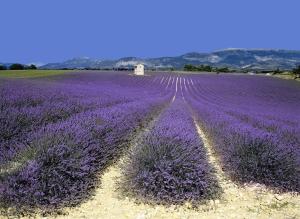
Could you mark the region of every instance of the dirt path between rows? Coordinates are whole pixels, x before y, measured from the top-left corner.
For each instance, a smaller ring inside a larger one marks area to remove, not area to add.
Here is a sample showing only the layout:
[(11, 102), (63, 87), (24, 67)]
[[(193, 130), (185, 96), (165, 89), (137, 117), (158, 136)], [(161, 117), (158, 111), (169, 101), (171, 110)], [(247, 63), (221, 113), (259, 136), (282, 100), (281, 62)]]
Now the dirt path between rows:
[(300, 204), (300, 197), (289, 193), (281, 194), (277, 194), (263, 186), (258, 184), (249, 184), (242, 187), (237, 185), (229, 179), (223, 171), (209, 141), (201, 127), (196, 121), (195, 123), (197, 130), (205, 146), (210, 164), (216, 169), (216, 175), (223, 190), (224, 190), (220, 200), (210, 201), (214, 206), (214, 210), (210, 218), (300, 218), (300, 212), (299, 208)]
[[(157, 219), (164, 218), (168, 219), (199, 218), (292, 218), (300, 218), (300, 211), (298, 207), (300, 206), (300, 201), (299, 197), (288, 193), (279, 195), (267, 189), (260, 185), (248, 185), (244, 187), (239, 187), (229, 180), (221, 169), (216, 156), (213, 152), (211, 145), (200, 126), (196, 122), (196, 125), (199, 135), (202, 139), (206, 148), (210, 163), (215, 167), (217, 177), (224, 192), (219, 200), (210, 200), (207, 204), (199, 206), (199, 209), (194, 209), (188, 204), (181, 206), (173, 206), (167, 207), (160, 205), (153, 206), (146, 204), (139, 204), (127, 197), (121, 197), (116, 188), (117, 179), (121, 176), (120, 163), (122, 159), (117, 163), (108, 168), (101, 178), (101, 187), (96, 190), (95, 195), (88, 201), (75, 208), (69, 208), (65, 209), (65, 215), (55, 216), (58, 218), (82, 218), (121, 219), (125, 218), (140, 219), (147, 219), (153, 218)], [(134, 141), (133, 146), (138, 143), (140, 138), (153, 126), (158, 118), (158, 115), (140, 135)]]

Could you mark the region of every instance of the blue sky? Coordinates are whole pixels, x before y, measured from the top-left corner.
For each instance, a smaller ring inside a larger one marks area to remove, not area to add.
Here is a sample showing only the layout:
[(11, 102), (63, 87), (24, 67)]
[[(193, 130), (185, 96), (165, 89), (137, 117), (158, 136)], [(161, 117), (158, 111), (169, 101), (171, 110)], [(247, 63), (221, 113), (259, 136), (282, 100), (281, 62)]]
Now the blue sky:
[(1, 0), (0, 7), (0, 62), (20, 62), (24, 63), (35, 62), (51, 62), (60, 61), (74, 57), (84, 56), (109, 59), (127, 56), (151, 57), (166, 56), (174, 56), (193, 51), (206, 52), (226, 48), (275, 48), (300, 50), (300, 39), (299, 16), (300, 0), (294, 0)]

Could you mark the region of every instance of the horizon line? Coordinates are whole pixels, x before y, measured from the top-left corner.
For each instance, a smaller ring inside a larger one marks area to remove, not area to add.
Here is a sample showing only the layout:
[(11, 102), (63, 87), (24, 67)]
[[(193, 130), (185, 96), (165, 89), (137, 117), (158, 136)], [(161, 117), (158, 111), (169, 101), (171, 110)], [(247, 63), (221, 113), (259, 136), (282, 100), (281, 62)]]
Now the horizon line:
[(74, 59), (93, 59), (99, 61), (110, 61), (117, 60), (125, 58), (132, 58), (149, 59), (162, 58), (177, 57), (192, 53), (204, 54), (208, 54), (217, 52), (228, 51), (240, 50), (257, 51), (289, 51), (300, 52), (300, 49), (292, 49), (272, 48), (253, 48), (233, 47), (227, 47), (229, 48), (218, 49), (204, 52), (198, 51), (193, 51), (187, 52), (180, 54), (175, 55), (155, 56), (150, 57), (148, 56), (129, 56), (131, 55), (125, 56), (121, 56), (114, 58), (104, 58), (85, 56), (87, 55), (79, 56), (75, 56), (58, 61), (54, 62), (46, 62), (40, 61), (24, 62), (17, 62), (19, 61), (13, 62), (4, 62), (0, 60), (0, 64), (9, 64), (18, 63), (22, 64), (27, 65), (33, 64), (37, 66), (42, 66), (48, 64), (54, 63), (58, 63)]

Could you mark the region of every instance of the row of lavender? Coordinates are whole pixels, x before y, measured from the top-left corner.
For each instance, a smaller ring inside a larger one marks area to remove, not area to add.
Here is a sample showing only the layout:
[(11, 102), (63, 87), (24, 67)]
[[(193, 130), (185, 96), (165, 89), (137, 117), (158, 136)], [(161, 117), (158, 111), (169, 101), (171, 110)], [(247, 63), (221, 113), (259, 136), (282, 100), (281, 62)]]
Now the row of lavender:
[(153, 127), (147, 132), (133, 149), (129, 152), (128, 156), (123, 165), (123, 177), (121, 181), (120, 187), (126, 195), (132, 195), (141, 200), (152, 203), (175, 204), (181, 204), (187, 201), (194, 203), (198, 203), (207, 199), (215, 198), (219, 195), (221, 190), (219, 186), (213, 169), (208, 162), (206, 152), (202, 141), (199, 137), (192, 117), (187, 105), (185, 103), (182, 98), (177, 97), (173, 103), (161, 114), (158, 120)]
[(6, 127), (0, 130), (0, 168), (0, 200), (9, 206), (55, 206), (64, 206), (77, 203), (89, 195), (97, 182), (96, 173), (100, 172), (124, 150), (134, 134), (143, 124), (149, 121), (154, 111), (158, 110), (173, 97), (174, 103), (160, 116), (158, 121), (137, 146), (131, 150), (128, 158), (124, 164), (123, 181), (121, 185), (124, 191), (141, 199), (157, 203), (182, 203), (186, 201), (196, 202), (218, 196), (220, 189), (213, 170), (208, 163), (203, 144), (197, 133), (187, 103), (194, 109), (201, 125), (206, 132), (220, 158), (224, 169), (237, 182), (259, 182), (282, 190), (299, 191), (299, 148), (300, 144), (299, 127), (300, 118), (298, 113), (300, 92), (297, 84), (264, 78), (232, 76), (215, 76), (207, 75), (173, 76), (163, 74), (157, 77), (136, 77), (121, 75), (76, 74), (69, 77), (64, 77), (51, 82), (39, 81), (22, 82), (10, 81), (0, 83), (0, 93), (1, 127)]
[(217, 76), (203, 75), (200, 77), (191, 76), (186, 79), (190, 82), (191, 86), (187, 86), (186, 93), (186, 98), (196, 111), (200, 123), (207, 134), (220, 158), (223, 167), (233, 180), (240, 182), (253, 182), (262, 183), (268, 186), (284, 191), (300, 191), (300, 116), (299, 112), (300, 108), (300, 89), (299, 84), (291, 82), (275, 79), (259, 77), (235, 76)]
[(0, 122), (1, 126), (0, 135), (0, 144), (1, 142), (0, 152), (1, 164), (10, 159), (20, 150), (28, 138), (28, 134), (38, 129), (45, 124), (54, 123), (64, 120), (74, 114), (90, 110), (115, 104), (130, 101), (119, 95), (113, 94), (102, 88), (102, 92), (101, 98), (97, 97), (99, 91), (97, 90), (93, 92), (89, 89), (88, 94), (84, 94), (84, 91), (75, 86), (65, 86), (51, 85), (41, 82), (37, 85), (32, 82), (27, 83), (16, 81), (7, 81), (1, 84), (0, 99)]
[[(0, 147), (1, 151), (0, 194), (1, 205), (26, 208), (47, 206), (54, 207), (64, 206), (78, 203), (89, 195), (97, 182), (96, 174), (102, 171), (126, 148), (134, 133), (146, 122), (151, 119), (151, 115), (168, 101), (173, 94), (166, 91), (163, 86), (156, 85), (155, 90), (144, 88), (145, 81), (138, 81), (133, 78), (123, 77), (122, 83), (127, 79), (127, 86), (121, 86), (119, 79), (113, 80), (85, 81), (87, 76), (82, 75), (71, 79), (62, 79), (53, 82), (35, 81), (26, 82), (12, 81), (1, 82), (1, 127), (6, 127), (0, 131), (1, 135)], [(139, 94), (135, 93), (139, 86), (143, 86), (144, 92)], [(92, 78), (102, 77), (96, 74)], [(149, 78), (147, 83), (151, 82)]]
[[(50, 84), (43, 81), (30, 81), (26, 83), (19, 81), (5, 81), (1, 83), (0, 90), (0, 123), (1, 127), (0, 134), (0, 164), (4, 161), (8, 160), (21, 149), (20, 147), (28, 139), (27, 134), (46, 124), (58, 122), (67, 118), (74, 114), (86, 111), (113, 105), (120, 103), (124, 103), (141, 99), (145, 96), (135, 90), (142, 87), (146, 96), (150, 91), (154, 96), (158, 94), (160, 89), (147, 89), (146, 85), (150, 84), (149, 81), (145, 81), (141, 84), (139, 80), (121, 76), (110, 78), (105, 74), (100, 76), (93, 74), (88, 74), (83, 77), (79, 74), (66, 79), (60, 80)], [(119, 85), (122, 81), (128, 88)], [(20, 146), (19, 142), (23, 142)]]

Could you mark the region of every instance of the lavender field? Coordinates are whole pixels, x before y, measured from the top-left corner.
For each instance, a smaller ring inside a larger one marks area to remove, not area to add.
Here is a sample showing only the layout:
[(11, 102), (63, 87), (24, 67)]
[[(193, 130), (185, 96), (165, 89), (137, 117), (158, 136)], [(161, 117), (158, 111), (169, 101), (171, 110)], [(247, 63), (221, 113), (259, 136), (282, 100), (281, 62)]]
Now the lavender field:
[(184, 205), (188, 203), (195, 207), (213, 200), (221, 200), (226, 189), (220, 177), (220, 170), (231, 183), (240, 187), (250, 184), (259, 184), (279, 194), (294, 194), (297, 198), (300, 191), (300, 86), (299, 82), (261, 76), (221, 74), (220, 75), (204, 74), (152, 73), (141, 77), (130, 75), (126, 73), (78, 72), (31, 79), (15, 79), (1, 78), (0, 83), (0, 209), (3, 214), (40, 211), (52, 211), (66, 207), (77, 206), (90, 199), (103, 182), (101, 177), (109, 167), (122, 160), (122, 171), (118, 181), (119, 195), (147, 204), (172, 205)]

